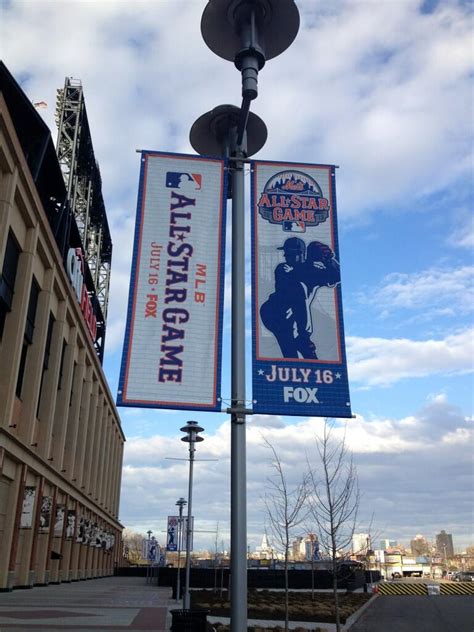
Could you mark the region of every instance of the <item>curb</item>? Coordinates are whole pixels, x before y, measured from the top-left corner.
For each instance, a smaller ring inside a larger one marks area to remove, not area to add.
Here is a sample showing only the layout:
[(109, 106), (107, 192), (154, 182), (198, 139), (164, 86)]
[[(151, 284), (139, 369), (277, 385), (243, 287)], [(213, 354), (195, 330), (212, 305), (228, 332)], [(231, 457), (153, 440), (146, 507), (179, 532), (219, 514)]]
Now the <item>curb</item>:
[(349, 632), (352, 627), (369, 606), (379, 597), (379, 593), (374, 593), (370, 599), (360, 608), (353, 614), (349, 617), (343, 627), (344, 632)]

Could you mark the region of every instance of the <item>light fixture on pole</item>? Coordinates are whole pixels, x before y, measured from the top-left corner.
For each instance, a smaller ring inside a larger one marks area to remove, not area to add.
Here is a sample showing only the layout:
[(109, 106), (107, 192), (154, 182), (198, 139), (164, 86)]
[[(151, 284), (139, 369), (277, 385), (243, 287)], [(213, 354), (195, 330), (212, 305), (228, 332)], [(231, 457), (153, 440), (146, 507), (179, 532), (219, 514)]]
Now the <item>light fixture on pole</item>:
[(210, 0), (203, 12), (201, 23), (201, 33), (206, 44), (216, 55), (233, 62), (242, 75), (242, 103), (237, 144), (241, 144), (247, 121), (250, 107), (250, 101), (258, 97), (258, 73), (263, 67), (267, 59), (272, 59), (288, 48), (295, 38), (299, 29), (299, 12), (293, 0)]
[(147, 546), (147, 561), (148, 563), (146, 567), (146, 583), (148, 584), (151, 580), (150, 558), (150, 538), (153, 532), (152, 530), (148, 530), (147, 533), (148, 537)]
[(258, 74), (266, 60), (278, 56), (292, 43), (299, 29), (299, 12), (293, 0), (209, 0), (202, 15), (201, 30), (204, 41), (215, 54), (235, 63), (242, 76), (242, 105), (240, 109), (233, 106), (220, 106), (199, 118), (192, 127), (190, 137), (191, 144), (198, 153), (216, 154), (206, 150), (217, 145), (221, 155), (231, 160), (232, 219), (232, 327), (231, 406), (228, 410), (231, 414), (231, 632), (242, 632), (247, 629), (247, 550), (246, 485), (246, 442), (245, 415), (251, 413), (245, 406), (245, 277), (244, 160), (264, 146), (267, 134), (264, 122), (250, 112), (250, 102), (258, 96)]
[(177, 565), (177, 579), (176, 600), (178, 601), (180, 598), (180, 560), (182, 541), (182, 525), (183, 517), (182, 519), (183, 511), (183, 507), (188, 503), (185, 499), (181, 497), (175, 504), (179, 507), (178, 530), (178, 547), (177, 554), (178, 552)]
[(192, 498), (193, 470), (195, 447), (195, 443), (203, 441), (205, 439), (197, 433), (205, 430), (195, 421), (188, 421), (186, 425), (180, 429), (186, 435), (180, 439), (189, 444), (189, 474), (188, 497), (188, 511), (186, 535), (186, 561), (185, 588), (183, 606), (187, 610), (190, 606), (190, 596), (189, 592), (190, 582), (190, 574), (191, 558), (190, 554), (192, 535)]

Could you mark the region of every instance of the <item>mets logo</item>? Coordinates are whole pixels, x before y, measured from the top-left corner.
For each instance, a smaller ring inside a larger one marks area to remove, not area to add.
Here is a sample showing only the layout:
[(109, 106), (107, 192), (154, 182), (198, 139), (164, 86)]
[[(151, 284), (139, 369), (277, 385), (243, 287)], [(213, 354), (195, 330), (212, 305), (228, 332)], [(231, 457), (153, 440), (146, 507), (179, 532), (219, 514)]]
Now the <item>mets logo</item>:
[(257, 204), (261, 217), (273, 224), (280, 224), (284, 232), (305, 232), (307, 226), (316, 226), (325, 221), (329, 215), (329, 204), (328, 199), (324, 197), (320, 187), (314, 178), (304, 173), (297, 171), (289, 170), (277, 173), (268, 180)]

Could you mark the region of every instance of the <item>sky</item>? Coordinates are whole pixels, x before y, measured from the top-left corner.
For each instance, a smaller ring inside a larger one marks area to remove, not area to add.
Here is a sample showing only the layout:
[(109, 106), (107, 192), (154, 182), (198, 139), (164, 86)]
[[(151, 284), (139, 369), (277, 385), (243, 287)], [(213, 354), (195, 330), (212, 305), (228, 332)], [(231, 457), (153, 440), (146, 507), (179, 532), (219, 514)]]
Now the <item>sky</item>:
[[(345, 435), (357, 466), (361, 496), (358, 531), (407, 544), (418, 533), (432, 541), (441, 528), (452, 534), (456, 551), (473, 543), (473, 266), (473, 92), (472, 3), (453, 0), (335, 0), (329, 3), (297, 0), (302, 25), (292, 46), (266, 64), (259, 74), (259, 95), (251, 109), (267, 123), (268, 139), (256, 159), (336, 164), (340, 258), (346, 341), (353, 419), (334, 421), (336, 437)], [(67, 75), (82, 81), (95, 155), (101, 169), (104, 199), (114, 248), (104, 366), (112, 393), (116, 395), (125, 326), (139, 170), (139, 149), (192, 153), (188, 132), (197, 118), (221, 103), (240, 105), (240, 75), (232, 64), (216, 56), (204, 43), (199, 27), (205, 0), (99, 1), (0, 0), (0, 56), (32, 102), (45, 101), (49, 107), (39, 110), (56, 140), (55, 95)], [(187, 448), (179, 429), (191, 418), (206, 428), (197, 452), (194, 478), (195, 547), (229, 549), (230, 487), (230, 421), (227, 414), (121, 408), (119, 412), (126, 437), (123, 472), (120, 519), (125, 526), (144, 535), (150, 528), (163, 545), (167, 516), (176, 514), (175, 500), (187, 496)], [(247, 417), (248, 542), (251, 549), (260, 544), (267, 522), (263, 499), (272, 471), (272, 459), (264, 438), (276, 448), (291, 486), (301, 480), (306, 459), (319, 468), (315, 447), (324, 419), (257, 415)], [(230, 267), (226, 262), (222, 398), (230, 400)], [(247, 240), (247, 312), (250, 316), (249, 236)], [(250, 379), (250, 319), (247, 332), (247, 374)], [(245, 186), (250, 197), (249, 174)]]

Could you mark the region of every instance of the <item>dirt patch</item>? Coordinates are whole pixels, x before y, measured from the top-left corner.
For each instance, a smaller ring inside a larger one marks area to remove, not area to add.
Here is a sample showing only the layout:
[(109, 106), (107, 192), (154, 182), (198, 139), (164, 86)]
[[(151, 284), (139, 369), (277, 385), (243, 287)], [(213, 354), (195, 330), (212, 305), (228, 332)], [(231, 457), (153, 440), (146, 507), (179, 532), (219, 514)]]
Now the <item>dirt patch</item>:
[[(320, 622), (335, 622), (335, 612), (333, 595), (329, 593), (315, 593), (313, 600), (310, 592), (299, 592), (291, 591), (289, 595), (289, 620), (293, 621)], [(259, 619), (284, 620), (285, 615), (284, 602), (284, 592), (278, 591), (260, 590), (262, 591), (250, 590), (248, 594), (248, 619)], [(230, 605), (226, 591), (221, 598), (218, 594), (208, 590), (196, 591), (191, 591), (192, 607), (207, 609), (211, 616), (230, 616)], [(364, 593), (348, 593), (339, 595), (340, 616), (341, 623), (345, 623), (348, 618), (371, 598), (372, 594)]]

